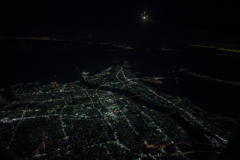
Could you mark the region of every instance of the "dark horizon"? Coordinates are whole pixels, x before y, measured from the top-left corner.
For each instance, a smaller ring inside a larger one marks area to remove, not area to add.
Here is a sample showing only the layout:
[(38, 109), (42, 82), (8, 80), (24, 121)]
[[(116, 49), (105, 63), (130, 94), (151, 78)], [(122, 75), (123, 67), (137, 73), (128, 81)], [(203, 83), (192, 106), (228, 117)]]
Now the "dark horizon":
[[(239, 42), (240, 26), (238, 19), (238, 6), (236, 2), (206, 1), (196, 1), (192, 2), (185, 0), (181, 1), (168, 1), (164, 0), (152, 1), (141, 0), (135, 1), (104, 1), (104, 2), (92, 0), (88, 1), (81, 1), (71, 0), (66, 2), (60, 1), (55, 2), (33, 1), (2, 1), (1, 8), (1, 19), (0, 21), (2, 28), (0, 32), (0, 37), (36, 36), (70, 37), (75, 38), (84, 36), (103, 39), (108, 38), (111, 40), (115, 38), (121, 40), (128, 39), (137, 40), (140, 35), (142, 39), (152, 39), (152, 41), (180, 39), (179, 41), (186, 39), (190, 40), (198, 39), (216, 41), (222, 40), (224, 42), (230, 43)], [(149, 16), (144, 25), (141, 14), (144, 10)]]

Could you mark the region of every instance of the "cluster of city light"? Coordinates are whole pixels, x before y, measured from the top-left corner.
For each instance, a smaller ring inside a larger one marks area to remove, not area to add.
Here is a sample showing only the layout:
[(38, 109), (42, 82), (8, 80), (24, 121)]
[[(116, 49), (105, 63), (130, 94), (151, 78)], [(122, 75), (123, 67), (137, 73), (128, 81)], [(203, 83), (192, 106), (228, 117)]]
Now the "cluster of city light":
[[(117, 73), (116, 75), (116, 79), (119, 80), (114, 82), (116, 83), (111, 83), (111, 85), (121, 85), (123, 86), (118, 88), (121, 90), (122, 90), (126, 88), (132, 88), (131, 85), (140, 85), (142, 86), (140, 87), (144, 87), (150, 92), (143, 95), (138, 95), (139, 97), (141, 96), (143, 97), (149, 95), (155, 95), (155, 97), (158, 97), (164, 101), (172, 105), (169, 107), (175, 111), (172, 113), (177, 113), (181, 115), (185, 120), (189, 121), (190, 119), (191, 124), (204, 130), (204, 131), (212, 133), (212, 137), (216, 137), (220, 140), (225, 144), (229, 143), (227, 142), (229, 141), (225, 139), (227, 138), (220, 137), (219, 135), (215, 134), (217, 132), (213, 130), (206, 127), (206, 123), (203, 122), (203, 119), (199, 119), (198, 117), (194, 116), (193, 117), (192, 109), (186, 109), (179, 106), (170, 100), (160, 95), (155, 91), (149, 87), (142, 85), (139, 82), (139, 80), (145, 81), (148, 80), (151, 82), (150, 78), (131, 78), (127, 77), (124, 71), (126, 67), (121, 67)], [(223, 120), (230, 121), (228, 120), (229, 118), (227, 117)], [(233, 120), (229, 120), (235, 123), (237, 123), (237, 122)], [(208, 78), (210, 77), (204, 76), (204, 78)], [(211, 118), (213, 118), (217, 115), (212, 115), (213, 117)], [(200, 111), (202, 111), (202, 109), (197, 109)], [(121, 76), (118, 75), (122, 74), (121, 75)], [(105, 84), (101, 85), (104, 86), (104, 85)], [(202, 112), (205, 113), (205, 111)]]
[[(187, 135), (183, 128), (174, 122), (168, 115), (177, 114), (199, 129), (201, 129), (206, 133), (205, 137), (213, 144), (218, 143), (217, 147), (226, 145), (230, 141), (220, 133), (212, 130), (206, 124), (207, 120), (202, 119), (194, 114), (193, 108), (186, 108), (180, 105), (181, 98), (170, 98), (166, 95), (157, 93), (155, 89), (143, 83), (145, 81), (157, 84), (161, 84), (160, 79), (164, 79), (164, 77), (151, 77), (137, 78), (128, 68), (129, 66), (125, 64), (124, 66), (111, 67), (91, 77), (89, 72), (83, 72), (82, 75), (85, 81), (94, 84), (99, 84), (98, 88), (94, 89), (89, 89), (84, 85), (78, 85), (74, 83), (60, 85), (54, 82), (42, 89), (39, 87), (29, 91), (23, 91), (24, 87), (20, 88), (15, 86), (13, 92), (15, 96), (22, 99), (7, 103), (0, 112), (4, 116), (15, 113), (9, 117), (1, 117), (0, 123), (5, 124), (17, 125), (11, 133), (12, 135), (11, 141), (14, 143), (17, 137), (16, 132), (23, 121), (27, 123), (31, 121), (35, 121), (43, 119), (48, 120), (53, 119), (59, 122), (56, 129), (63, 135), (62, 140), (67, 142), (72, 135), (68, 130), (72, 125), (67, 122), (71, 121), (78, 122), (96, 120), (96, 123), (102, 127), (103, 131), (99, 136), (112, 137), (111, 139), (104, 139), (105, 143), (96, 137), (93, 144), (91, 140), (87, 139), (82, 152), (87, 154), (90, 148), (96, 147), (105, 148), (108, 155), (112, 147), (118, 147), (122, 153), (130, 152), (139, 157), (149, 157), (153, 159), (158, 159), (166, 156), (168, 151), (166, 147), (174, 146), (176, 152), (172, 153), (172, 157), (196, 152), (182, 150), (181, 145), (189, 144)], [(124, 125), (123, 129), (135, 137), (138, 137), (140, 143), (147, 149), (159, 150), (153, 153), (143, 152), (142, 153), (135, 150), (119, 135), (124, 136), (119, 128), (118, 124)], [(144, 105), (140, 105), (130, 99), (134, 97), (142, 98), (146, 101), (152, 102), (157, 106), (170, 108), (172, 111), (167, 114), (156, 112)], [(32, 157), (37, 158), (41, 156), (46, 156), (50, 153), (45, 152), (45, 147), (49, 145), (45, 137), (51, 137), (43, 132), (43, 142), (35, 150), (32, 154)], [(117, 94), (123, 90), (128, 90), (136, 95), (129, 97)], [(31, 108), (32, 104), (36, 104), (40, 106), (48, 106), (46, 113), (43, 107), (35, 108)], [(105, 91), (101, 88), (111, 88), (118, 89), (119, 92)], [(138, 130), (140, 126), (147, 130), (147, 136)], [(159, 140), (154, 142), (147, 138), (150, 136)], [(16, 109), (18, 110), (13, 110), (13, 106), (25, 106)], [(44, 149), (44, 154), (38, 154), (41, 149)], [(49, 95), (43, 101), (42, 97), (45, 95)], [(62, 148), (56, 150), (59, 156), (59, 152)], [(65, 154), (68, 154), (72, 151), (68, 150)], [(203, 111), (199, 110), (199, 113), (206, 113)], [(218, 117), (225, 120), (225, 117)], [(166, 130), (167, 126), (171, 131)], [(139, 118), (137, 122), (135, 118)], [(8, 144), (11, 148), (11, 143)], [(221, 143), (224, 145), (219, 145)]]

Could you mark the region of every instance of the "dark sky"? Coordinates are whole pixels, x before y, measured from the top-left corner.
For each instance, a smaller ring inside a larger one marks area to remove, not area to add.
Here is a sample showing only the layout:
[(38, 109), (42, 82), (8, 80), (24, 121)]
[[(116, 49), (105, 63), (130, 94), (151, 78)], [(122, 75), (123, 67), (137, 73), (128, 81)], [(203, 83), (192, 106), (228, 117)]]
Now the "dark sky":
[[(119, 33), (123, 32), (126, 34), (139, 29), (142, 24), (142, 20), (140, 14), (145, 10), (149, 16), (148, 26), (155, 26), (154, 31), (156, 31), (159, 26), (163, 28), (169, 28), (169, 25), (176, 26), (192, 30), (193, 29), (199, 29), (217, 31), (224, 31), (235, 33), (239, 33), (240, 24), (239, 17), (239, 9), (240, 7), (236, 1), (230, 0), (225, 1), (215, 0), (208, 1), (204, 0), (122, 0), (118, 1), (114, 0), (68, 0), (64, 1), (60, 0), (54, 1), (50, 0), (46, 1), (42, 0), (21, 1), (17, 0), (1, 0), (0, 9), (0, 22), (3, 29), (0, 31), (0, 36), (9, 36), (52, 35), (64, 34), (81, 36), (84, 33), (93, 34), (98, 34), (104, 31), (104, 34), (111, 34), (115, 31)], [(107, 29), (110, 33), (105, 33)]]

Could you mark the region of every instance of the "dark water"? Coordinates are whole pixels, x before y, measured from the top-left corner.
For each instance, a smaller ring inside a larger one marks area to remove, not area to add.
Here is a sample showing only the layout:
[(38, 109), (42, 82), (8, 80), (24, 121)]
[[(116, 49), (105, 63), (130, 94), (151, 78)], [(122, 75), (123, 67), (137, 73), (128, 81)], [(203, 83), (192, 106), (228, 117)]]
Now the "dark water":
[[(240, 68), (239, 57), (225, 56), (217, 56), (211, 54), (221, 53), (223, 52), (212, 49), (200, 49), (196, 47), (191, 47), (184, 44), (170, 44), (162, 43), (157, 46), (152, 47), (149, 45), (131, 45), (135, 49), (130, 50), (126, 50), (108, 45), (101, 45), (96, 43), (92, 44), (83, 43), (75, 41), (44, 41), (22, 40), (2, 40), (0, 50), (1, 54), (0, 61), (0, 89), (8, 86), (20, 83), (26, 83), (39, 81), (43, 84), (48, 84), (55, 81), (59, 83), (72, 82), (76, 80), (80, 80), (82, 84), (87, 85), (92, 88), (95, 88), (82, 81), (81, 72), (96, 73), (113, 65), (122, 65), (126, 61), (133, 66), (133, 70), (137, 72), (142, 72), (137, 76), (142, 77), (164, 77), (163, 84), (153, 85), (156, 89), (158, 93), (163, 93), (188, 98), (196, 105), (208, 112), (222, 115), (232, 117), (239, 120), (239, 100), (240, 87), (220, 82), (208, 80), (194, 76), (184, 72), (178, 71), (181, 67), (201, 75), (206, 75), (215, 78), (230, 81), (240, 82), (238, 74), (238, 69)], [(190, 129), (189, 132), (193, 132), (195, 136), (201, 135), (187, 124), (183, 124), (183, 127)], [(182, 121), (180, 117), (172, 117), (177, 121)], [(169, 50), (161, 50), (158, 48), (165, 48)], [(201, 141), (205, 141), (199, 137), (197, 138)], [(177, 77), (178, 83), (176, 82)]]

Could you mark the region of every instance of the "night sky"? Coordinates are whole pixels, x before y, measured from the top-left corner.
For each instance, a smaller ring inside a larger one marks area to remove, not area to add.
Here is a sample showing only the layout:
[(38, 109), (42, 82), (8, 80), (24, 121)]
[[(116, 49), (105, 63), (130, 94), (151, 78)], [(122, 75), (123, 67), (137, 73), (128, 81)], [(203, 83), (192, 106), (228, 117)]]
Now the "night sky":
[[(200, 0), (196, 0), (192, 1), (188, 0), (129, 0), (127, 1), (123, 0), (119, 1), (107, 0), (103, 1), (95, 0), (41, 1), (24, 1), (2, 0), (0, 4), (0, 20), (1, 28), (0, 36), (4, 37), (13, 36), (52, 36), (79, 37), (83, 36), (100, 37), (113, 37), (121, 39), (134, 37), (138, 37), (144, 26), (146, 36), (151, 38), (160, 37), (167, 39), (178, 39), (190, 37), (196, 37), (211, 36), (211, 38), (218, 37), (225, 39), (228, 34), (227, 40), (235, 39), (231, 41), (238, 41), (238, 36), (240, 32), (240, 23), (238, 15), (239, 11), (239, 6), (237, 1), (226, 1), (214, 0), (210, 1)], [(150, 16), (143, 27), (143, 22), (141, 14), (144, 10)]]

